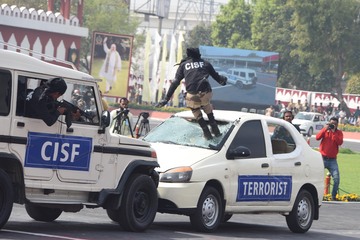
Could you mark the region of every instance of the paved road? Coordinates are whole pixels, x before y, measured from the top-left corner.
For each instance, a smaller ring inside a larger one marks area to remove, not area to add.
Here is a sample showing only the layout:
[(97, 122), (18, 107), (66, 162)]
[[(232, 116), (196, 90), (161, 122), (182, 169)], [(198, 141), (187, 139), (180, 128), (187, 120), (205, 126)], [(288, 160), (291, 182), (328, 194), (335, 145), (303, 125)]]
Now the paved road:
[(320, 220), (314, 222), (310, 231), (304, 234), (295, 234), (289, 231), (283, 216), (274, 214), (260, 215), (235, 215), (230, 219), (228, 223), (222, 225), (215, 233), (207, 234), (196, 232), (192, 229), (188, 217), (175, 215), (163, 214), (157, 214), (153, 225), (144, 233), (135, 233), (123, 231), (119, 225), (109, 220), (104, 210), (100, 209), (85, 209), (77, 213), (63, 213), (56, 222), (48, 223), (37, 222), (28, 217), (22, 205), (15, 205), (13, 213), (10, 220), (0, 233), (0, 239), (53, 240), (61, 239), (74, 240), (89, 240), (138, 239), (155, 240), (164, 239), (249, 239), (253, 240), (260, 239), (265, 239), (274, 240), (283, 239), (340, 240), (338, 239), (351, 240), (360, 239), (360, 203), (355, 203), (329, 202), (322, 205), (320, 212)]

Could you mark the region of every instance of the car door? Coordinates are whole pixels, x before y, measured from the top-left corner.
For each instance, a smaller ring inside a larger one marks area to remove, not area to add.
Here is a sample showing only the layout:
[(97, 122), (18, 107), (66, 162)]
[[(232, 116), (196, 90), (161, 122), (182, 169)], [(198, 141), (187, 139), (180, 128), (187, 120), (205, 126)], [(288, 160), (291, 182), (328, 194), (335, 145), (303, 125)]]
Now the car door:
[(271, 171), (271, 159), (267, 158), (266, 153), (266, 149), (262, 124), (260, 120), (248, 120), (250, 121), (243, 122), (229, 146), (228, 152), (237, 147), (242, 146), (248, 148), (250, 152), (249, 156), (232, 160), (228, 159), (229, 168), (231, 173), (230, 178), (229, 198), (227, 200), (227, 204), (234, 207), (245, 206), (266, 206), (269, 200), (264, 191), (264, 186), (267, 177)]
[[(298, 142), (296, 141), (297, 137), (295, 134), (299, 134), (293, 126), (287, 125), (276, 124), (270, 126), (273, 128), (281, 128), (283, 133), (279, 135), (271, 140), (273, 153), (271, 158), (272, 160), (271, 164), (272, 166), (269, 177), (271, 180), (271, 191), (274, 193), (270, 195), (269, 202), (269, 207), (280, 206), (290, 207), (290, 201), (292, 196), (296, 196), (295, 192), (297, 192), (300, 186), (300, 181), (304, 168), (300, 155), (301, 151), (301, 147), (297, 147)], [(279, 147), (275, 145), (281, 143)], [(288, 129), (293, 128), (295, 129)]]
[(63, 120), (61, 126), (60, 133), (62, 137), (68, 153), (68, 157), (59, 168), (57, 172), (59, 180), (65, 182), (96, 183), (103, 169), (102, 160), (102, 153), (94, 151), (95, 145), (99, 145), (105, 142), (104, 134), (98, 134), (99, 126), (99, 110), (101, 109), (96, 97), (95, 85), (78, 84), (72, 81), (67, 81), (68, 88), (66, 92), (63, 96), (64, 99), (80, 109), (84, 112), (86, 116), (90, 116), (90, 119), (84, 116), (77, 120), (73, 120), (69, 129), (66, 124), (65, 116), (62, 116)]

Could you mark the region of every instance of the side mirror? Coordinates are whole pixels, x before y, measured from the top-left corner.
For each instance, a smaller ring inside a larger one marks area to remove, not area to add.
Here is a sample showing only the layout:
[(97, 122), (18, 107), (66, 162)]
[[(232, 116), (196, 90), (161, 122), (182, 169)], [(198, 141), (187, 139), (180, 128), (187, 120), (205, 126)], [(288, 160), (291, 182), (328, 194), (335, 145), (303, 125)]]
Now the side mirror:
[(242, 146), (239, 146), (234, 149), (229, 150), (226, 154), (227, 159), (236, 159), (250, 156), (251, 155), (251, 151), (246, 147)]
[(98, 133), (105, 133), (105, 129), (110, 125), (110, 115), (109, 111), (103, 111), (101, 115), (100, 125), (100, 129), (99, 129)]

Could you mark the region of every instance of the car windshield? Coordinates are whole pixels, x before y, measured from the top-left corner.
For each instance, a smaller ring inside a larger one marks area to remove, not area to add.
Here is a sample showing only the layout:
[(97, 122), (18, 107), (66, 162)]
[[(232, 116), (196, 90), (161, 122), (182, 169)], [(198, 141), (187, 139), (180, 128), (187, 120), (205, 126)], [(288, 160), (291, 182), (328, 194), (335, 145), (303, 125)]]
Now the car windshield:
[(312, 114), (302, 113), (301, 112), (297, 114), (294, 118), (295, 119), (307, 120), (311, 120), (313, 115)]
[(205, 148), (218, 149), (222, 143), (224, 138), (228, 136), (228, 132), (233, 123), (227, 122), (218, 122), (218, 126), (222, 134), (218, 137), (214, 137), (212, 140), (207, 140), (204, 138), (202, 130), (197, 122), (193, 119), (187, 119), (179, 117), (173, 117), (168, 119), (148, 133), (143, 139), (148, 142), (158, 142), (181, 145), (186, 146), (191, 146)]

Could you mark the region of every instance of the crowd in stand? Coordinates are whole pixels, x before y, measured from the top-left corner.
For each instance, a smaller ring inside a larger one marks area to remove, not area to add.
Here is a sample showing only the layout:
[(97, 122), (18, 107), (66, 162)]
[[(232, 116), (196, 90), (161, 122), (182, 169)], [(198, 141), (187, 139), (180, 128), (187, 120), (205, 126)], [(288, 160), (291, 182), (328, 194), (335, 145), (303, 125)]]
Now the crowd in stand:
[(276, 117), (281, 117), (281, 113), (287, 110), (292, 111), (295, 116), (299, 112), (315, 112), (323, 114), (328, 121), (332, 117), (337, 117), (340, 124), (348, 124), (356, 126), (360, 126), (360, 110), (358, 105), (357, 109), (350, 115), (347, 115), (346, 111), (345, 111), (343, 106), (340, 104), (335, 107), (333, 103), (329, 103), (326, 107), (321, 102), (319, 105), (316, 103), (310, 106), (306, 99), (303, 105), (299, 99), (295, 104), (292, 99), (287, 105), (278, 100), (275, 105), (271, 105), (265, 111), (265, 115)]

